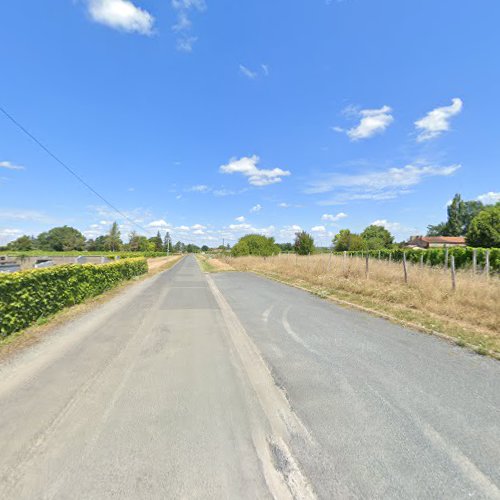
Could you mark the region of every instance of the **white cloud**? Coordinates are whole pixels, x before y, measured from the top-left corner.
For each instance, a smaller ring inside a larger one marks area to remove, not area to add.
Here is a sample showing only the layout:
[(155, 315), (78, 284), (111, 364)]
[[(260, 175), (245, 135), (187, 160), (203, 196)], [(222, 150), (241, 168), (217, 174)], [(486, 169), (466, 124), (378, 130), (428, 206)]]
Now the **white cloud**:
[(206, 192), (210, 191), (210, 187), (206, 185), (195, 185), (188, 189), (188, 191), (193, 192)]
[(371, 225), (382, 226), (394, 235), (400, 240), (406, 239), (413, 234), (420, 234), (424, 232), (414, 227), (409, 227), (402, 224), (398, 222), (391, 222), (385, 219), (380, 219), (372, 222)]
[(31, 221), (49, 223), (52, 221), (47, 215), (42, 212), (37, 211), (33, 210), (23, 210), (13, 209), (11, 210), (0, 210), (0, 220), (14, 220)]
[(24, 170), (25, 168), (24, 166), (16, 165), (15, 165), (8, 161), (1, 161), (0, 164), (0, 168), (4, 168), (10, 170)]
[(250, 79), (256, 79), (258, 75), (256, 72), (252, 71), (244, 65), (240, 64), (239, 67), (240, 73)]
[(172, 225), (168, 223), (163, 219), (158, 219), (160, 220), (156, 220), (149, 223), (148, 226), (149, 227), (157, 229), (164, 229), (172, 227), (170, 226)]
[(1, 228), (0, 231), (0, 245), (5, 245), (10, 242), (16, 239), (24, 234), (21, 230), (14, 228)]
[(88, 10), (91, 17), (94, 21), (108, 26), (112, 28), (129, 32), (134, 32), (145, 35), (149, 35), (153, 33), (154, 18), (149, 12), (136, 6), (131, 0), (89, 0), (88, 5)]
[(292, 206), (288, 203), (283, 202), (278, 204), (278, 207), (283, 208), (289, 208)]
[(439, 166), (420, 164), (410, 164), (400, 168), (391, 168), (387, 170), (375, 172), (369, 172), (362, 174), (334, 174), (313, 183), (305, 192), (310, 194), (340, 191), (334, 199), (321, 201), (319, 205), (332, 205), (341, 204), (351, 200), (388, 200), (410, 192), (409, 188), (420, 183), (427, 177), (452, 175), (459, 169), (461, 165)]
[(254, 206), (250, 209), (250, 213), (256, 213), (262, 210), (262, 206), (259, 204), (258, 204)]
[(190, 11), (195, 11), (202, 12), (206, 10), (207, 6), (205, 0), (172, 0), (171, 4), (173, 8), (177, 13), (177, 18), (176, 23), (172, 26), (172, 30), (178, 34), (176, 45), (177, 50), (188, 53), (192, 52), (194, 43), (197, 41), (197, 37), (190, 34), (192, 23), (190, 17)]
[(489, 192), (478, 196), (477, 199), (479, 201), (486, 205), (493, 204), (500, 202), (500, 192)]
[(269, 169), (259, 169), (257, 166), (261, 159), (256, 155), (249, 157), (243, 157), (240, 159), (232, 158), (228, 164), (222, 165), (219, 169), (220, 172), (226, 174), (240, 173), (247, 177), (250, 184), (254, 186), (264, 186), (281, 182), (283, 177), (291, 175), (291, 172), (279, 168)]
[(236, 221), (242, 223), (246, 221), (244, 220), (246, 220), (244, 216), (238, 216), (240, 217), (236, 217), (235, 220)]
[(315, 226), (311, 228), (311, 232), (320, 233), (325, 233), (326, 231), (326, 227), (322, 225), (318, 225), (320, 226)]
[(250, 224), (246, 223), (243, 223), (239, 224), (232, 224), (228, 226), (229, 229), (233, 231), (236, 230), (236, 231), (245, 230), (252, 230), (254, 229)]
[(448, 131), (450, 127), (450, 121), (452, 117), (460, 113), (463, 107), (463, 101), (459, 98), (454, 98), (451, 105), (437, 108), (431, 111), (423, 118), (415, 122), (415, 126), (420, 132), (417, 138), (418, 143), (438, 137), (444, 132)]
[(347, 214), (342, 212), (339, 213), (335, 215), (331, 214), (323, 214), (321, 218), (321, 220), (331, 222), (333, 223), (338, 221), (342, 219), (347, 217)]
[(175, 227), (175, 230), (185, 232), (190, 231), (190, 228), (188, 226), (182, 225), (178, 227)]
[(261, 64), (261, 67), (263, 72), (265, 76), (268, 76), (270, 71), (269, 70), (269, 66), (265, 64)]
[(197, 229), (192, 233), (195, 235), (203, 235), (206, 233), (201, 229)]
[(191, 229), (196, 230), (201, 230), (206, 229), (206, 226), (200, 224), (196, 224), (191, 226)]
[(349, 116), (355, 116), (361, 119), (356, 127), (346, 130), (340, 127), (333, 127), (333, 130), (337, 132), (345, 132), (352, 141), (355, 141), (372, 137), (385, 131), (388, 126), (395, 120), (391, 114), (392, 110), (391, 107), (385, 105), (378, 109), (367, 109), (359, 110), (353, 107), (345, 108), (344, 113)]

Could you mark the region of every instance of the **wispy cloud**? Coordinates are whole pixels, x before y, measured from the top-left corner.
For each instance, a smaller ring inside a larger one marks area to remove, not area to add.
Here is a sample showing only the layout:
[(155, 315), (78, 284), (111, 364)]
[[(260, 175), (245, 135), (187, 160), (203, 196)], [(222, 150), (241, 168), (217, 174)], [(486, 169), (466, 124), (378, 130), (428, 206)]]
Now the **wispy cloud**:
[(240, 223), (246, 222), (244, 221), (246, 220), (244, 216), (238, 216), (240, 217), (236, 217), (235, 220), (236, 221)]
[(210, 191), (211, 189), (209, 186), (200, 184), (201, 185), (195, 185), (189, 188), (187, 191), (192, 192), (196, 192), (205, 193)]
[(255, 155), (248, 157), (243, 157), (239, 159), (232, 158), (229, 163), (220, 167), (219, 171), (224, 174), (240, 173), (248, 178), (249, 183), (254, 186), (265, 186), (281, 182), (283, 177), (291, 175), (291, 172), (280, 168), (268, 169), (260, 169), (256, 166), (260, 163), (260, 158)]
[(412, 234), (417, 234), (421, 231), (414, 227), (409, 227), (401, 223), (397, 222), (392, 222), (385, 219), (379, 219), (372, 222), (371, 225), (374, 225), (383, 227), (393, 234), (399, 239), (403, 239), (408, 237)]
[(488, 192), (477, 197), (477, 200), (482, 202), (483, 204), (487, 204), (487, 205), (491, 204), (495, 204), (500, 202), (500, 192)]
[(167, 222), (163, 219), (158, 219), (160, 220), (155, 220), (149, 223), (148, 224), (147, 226), (154, 229), (167, 229), (171, 227), (172, 225)]
[(25, 168), (24, 166), (12, 164), (11, 162), (7, 161), (1, 161), (0, 164), (0, 168), (4, 168), (10, 170), (14, 170), (18, 171), (20, 170), (24, 170)]
[(260, 71), (258, 70), (253, 70), (246, 66), (240, 63), (239, 68), (239, 72), (243, 75), (249, 79), (253, 80), (257, 79), (261, 75), (266, 77), (269, 76), (270, 70), (269, 71), (269, 66), (265, 64), (261, 64), (260, 67)]
[(323, 214), (321, 218), (321, 220), (326, 221), (332, 223), (334, 223), (349, 216), (345, 213), (341, 212), (335, 215), (331, 214)]
[(318, 225), (311, 228), (311, 232), (316, 233), (324, 233), (327, 231), (326, 227), (322, 225)]
[(207, 6), (205, 0), (172, 0), (171, 4), (173, 8), (177, 13), (176, 23), (172, 26), (172, 30), (177, 33), (176, 46), (177, 50), (188, 53), (192, 51), (194, 45), (198, 38), (191, 34), (192, 26), (192, 22), (190, 18), (190, 13), (193, 11), (202, 12), (206, 10)]
[(27, 221), (31, 221), (47, 223), (52, 222), (52, 219), (44, 213), (36, 210), (25, 210), (14, 209), (10, 210), (0, 210), (0, 220), (8, 220)]
[(416, 129), (420, 131), (419, 135), (417, 137), (417, 141), (421, 142), (433, 139), (439, 136), (450, 129), (450, 119), (460, 113), (463, 107), (463, 101), (459, 98), (453, 98), (451, 106), (439, 107), (427, 113), (425, 117), (415, 122)]
[(250, 213), (256, 213), (261, 211), (262, 210), (262, 206), (259, 204), (258, 204), (254, 206), (250, 209)]
[(144, 35), (150, 35), (153, 33), (154, 17), (147, 11), (138, 7), (130, 0), (88, 0), (88, 11), (92, 19), (96, 22), (118, 30), (138, 33)]
[(453, 174), (459, 169), (460, 165), (439, 166), (424, 164), (410, 164), (400, 168), (395, 167), (386, 170), (359, 174), (332, 174), (312, 183), (305, 193), (310, 194), (337, 192), (336, 196), (332, 199), (319, 202), (320, 205), (330, 205), (341, 204), (351, 200), (388, 200), (410, 192), (409, 188), (420, 183), (426, 178), (440, 176), (449, 176)]
[(394, 120), (391, 107), (385, 105), (378, 109), (362, 109), (360, 110), (352, 106), (350, 106), (344, 110), (344, 114), (350, 117), (360, 118), (358, 125), (347, 130), (337, 126), (333, 127), (334, 131), (347, 134), (351, 141), (356, 141), (370, 138), (378, 134), (383, 133), (386, 129)]

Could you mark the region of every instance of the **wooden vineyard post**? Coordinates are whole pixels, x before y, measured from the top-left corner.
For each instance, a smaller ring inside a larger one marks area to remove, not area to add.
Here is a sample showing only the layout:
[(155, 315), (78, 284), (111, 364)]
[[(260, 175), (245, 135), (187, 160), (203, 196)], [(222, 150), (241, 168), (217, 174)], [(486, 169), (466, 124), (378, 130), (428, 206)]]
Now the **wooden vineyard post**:
[(449, 254), (449, 250), (447, 246), (445, 246), (445, 253), (444, 268), (447, 269), (448, 267)]
[(451, 270), (452, 288), (454, 290), (456, 290), (456, 282), (455, 263), (455, 258), (452, 254), (451, 259)]
[(404, 276), (404, 280), (407, 285), (408, 282), (407, 263), (406, 258), (406, 254), (407, 253), (403, 252), (403, 266)]
[(367, 280), (369, 276), (369, 255), (367, 252), (365, 259), (365, 276)]
[(424, 256), (423, 251), (422, 249), (420, 256), (420, 268), (423, 268), (424, 264)]
[(393, 262), (392, 261), (392, 252), (390, 252), (389, 255), (389, 263)]
[(489, 278), (490, 270), (490, 251), (488, 248), (485, 253), (485, 273), (487, 278)]
[(327, 273), (330, 273), (331, 268), (332, 254), (334, 252), (330, 252), (329, 256), (327, 269)]
[(473, 253), (472, 264), (473, 274), (476, 274), (477, 272), (477, 249), (475, 248), (473, 249)]

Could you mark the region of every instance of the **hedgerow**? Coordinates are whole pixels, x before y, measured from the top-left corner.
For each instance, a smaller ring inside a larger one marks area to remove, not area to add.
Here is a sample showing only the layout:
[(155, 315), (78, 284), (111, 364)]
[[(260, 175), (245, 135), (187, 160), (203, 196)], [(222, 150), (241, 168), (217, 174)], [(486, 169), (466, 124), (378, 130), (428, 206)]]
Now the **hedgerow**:
[[(426, 250), (420, 249), (395, 249), (373, 250), (361, 252), (347, 252), (348, 255), (352, 255), (359, 256), (368, 254), (371, 258), (379, 258), (385, 260), (402, 261), (404, 253), (408, 262), (419, 263), (423, 255), (423, 264), (434, 266), (444, 266), (446, 258), (446, 249), (440, 248), (431, 248)], [(452, 247), (448, 249), (448, 257), (454, 256), (456, 269), (472, 267), (474, 249), (476, 251), (478, 268), (484, 267), (486, 260), (486, 252), (489, 251), (490, 271), (500, 271), (500, 248), (495, 248), (487, 249), (483, 248), (461, 247)], [(342, 255), (344, 252), (336, 252), (336, 254)]]
[(10, 274), (0, 274), (0, 337), (5, 337), (30, 325), (42, 318), (49, 316), (62, 309), (82, 302), (88, 298), (98, 295), (116, 286), (121, 282), (143, 274), (148, 271), (147, 261), (143, 258), (137, 258), (124, 260), (102, 265), (87, 264), (81, 265), (66, 265), (42, 269), (29, 270)]
[(0, 252), (1, 255), (6, 255), (14, 257), (33, 257), (58, 256), (62, 257), (95, 256), (99, 256), (108, 257), (112, 259), (123, 258), (131, 258), (140, 257), (151, 258), (167, 256), (167, 252), (120, 252), (98, 251), (45, 251), (41, 250), (21, 251), (15, 251), (5, 250)]

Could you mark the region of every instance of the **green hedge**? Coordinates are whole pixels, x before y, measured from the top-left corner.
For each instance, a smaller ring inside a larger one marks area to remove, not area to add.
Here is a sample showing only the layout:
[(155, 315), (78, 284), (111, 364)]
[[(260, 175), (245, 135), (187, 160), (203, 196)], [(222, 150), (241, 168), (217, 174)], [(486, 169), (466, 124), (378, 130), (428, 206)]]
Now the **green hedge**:
[[(500, 271), (500, 248), (494, 248), (486, 249), (484, 248), (460, 247), (450, 247), (448, 250), (449, 257), (454, 255), (456, 268), (467, 268), (472, 267), (473, 255), (475, 249), (477, 253), (477, 264), (479, 269), (483, 268), (485, 264), (487, 250), (490, 252), (490, 270), (496, 272)], [(384, 260), (402, 261), (404, 252), (409, 262), (419, 263), (423, 254), (423, 262), (428, 265), (435, 266), (444, 266), (446, 251), (444, 248), (431, 248), (426, 250), (416, 249), (406, 249), (380, 250), (380, 258)], [(354, 255), (359, 256), (368, 254), (374, 258), (379, 258), (379, 250), (372, 250), (363, 252), (346, 252), (350, 255)], [(344, 252), (335, 252), (340, 256)]]
[(100, 265), (87, 264), (81, 265), (65, 265), (42, 269), (29, 270), (10, 274), (0, 274), (0, 338), (5, 337), (30, 325), (40, 319), (48, 316), (68, 306), (80, 303), (86, 299), (100, 294), (124, 281), (143, 274), (148, 271), (147, 261), (143, 258), (136, 258)]

